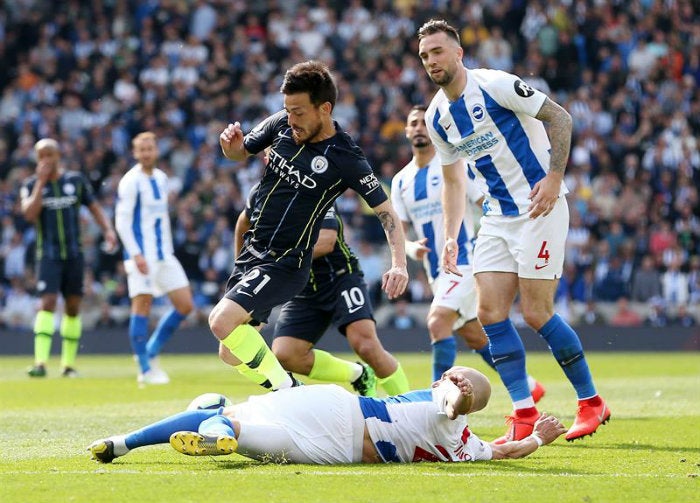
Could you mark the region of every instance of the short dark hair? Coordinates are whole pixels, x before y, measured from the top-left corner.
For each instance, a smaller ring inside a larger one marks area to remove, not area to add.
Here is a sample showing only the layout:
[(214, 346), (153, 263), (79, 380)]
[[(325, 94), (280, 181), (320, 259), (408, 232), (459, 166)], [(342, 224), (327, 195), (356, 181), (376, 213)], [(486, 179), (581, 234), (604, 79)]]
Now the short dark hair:
[(293, 66), (285, 73), (284, 80), (280, 89), (281, 92), (286, 95), (302, 93), (308, 93), (311, 103), (317, 107), (326, 102), (330, 102), (333, 109), (337, 98), (337, 88), (332, 76), (327, 66), (319, 61), (306, 61)]
[(458, 31), (446, 21), (443, 19), (430, 19), (421, 26), (418, 31), (418, 39), (420, 40), (426, 36), (441, 32), (446, 33), (450, 37), (454, 39), (457, 43), (461, 45), (460, 37)]
[(417, 104), (413, 105), (409, 112), (409, 114), (412, 112), (417, 111), (427, 112), (427, 108), (425, 105), (421, 104)]

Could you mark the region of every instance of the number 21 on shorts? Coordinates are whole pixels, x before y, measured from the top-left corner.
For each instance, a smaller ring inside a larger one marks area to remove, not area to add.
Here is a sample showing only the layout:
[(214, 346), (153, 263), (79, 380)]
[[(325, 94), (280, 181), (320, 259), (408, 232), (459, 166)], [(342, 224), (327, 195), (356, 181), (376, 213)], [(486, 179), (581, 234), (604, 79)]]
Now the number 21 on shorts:
[[(238, 284), (242, 287), (246, 288), (250, 288), (251, 282), (255, 282), (261, 275), (261, 271), (258, 269), (253, 269), (245, 275)], [(257, 285), (253, 288), (252, 293), (257, 295), (262, 289), (270, 280), (270, 276), (266, 274), (262, 274), (262, 276)]]

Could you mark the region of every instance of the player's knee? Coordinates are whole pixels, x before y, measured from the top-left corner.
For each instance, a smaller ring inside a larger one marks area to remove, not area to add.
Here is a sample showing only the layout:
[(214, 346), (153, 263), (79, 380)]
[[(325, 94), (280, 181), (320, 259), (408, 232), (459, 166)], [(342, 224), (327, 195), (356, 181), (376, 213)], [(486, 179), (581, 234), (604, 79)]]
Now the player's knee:
[(522, 312), (524, 321), (531, 327), (536, 330), (543, 326), (552, 316), (552, 315), (541, 309), (524, 308), (524, 306)]
[(217, 305), (211, 310), (208, 320), (210, 329), (215, 336), (219, 339), (225, 339), (233, 330), (237, 325), (228, 320), (224, 309)]
[(445, 317), (435, 313), (430, 313), (426, 322), (430, 337), (433, 342), (447, 338), (452, 334), (452, 325)]

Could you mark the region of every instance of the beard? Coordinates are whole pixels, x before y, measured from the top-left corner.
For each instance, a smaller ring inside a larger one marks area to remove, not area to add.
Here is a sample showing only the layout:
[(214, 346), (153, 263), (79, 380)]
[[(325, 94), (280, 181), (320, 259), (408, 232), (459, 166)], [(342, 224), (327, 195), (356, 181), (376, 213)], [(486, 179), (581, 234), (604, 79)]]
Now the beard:
[(451, 83), (454, 77), (454, 72), (450, 72), (448, 69), (443, 69), (442, 77), (437, 77), (430, 74), (429, 76), (432, 81), (439, 86), (445, 86)]
[(430, 145), (430, 141), (429, 140), (426, 136), (421, 135), (419, 136), (414, 137), (412, 143), (414, 147), (418, 148), (422, 148), (426, 147)]
[(302, 130), (299, 132), (293, 129), (292, 132), (292, 137), (297, 145), (307, 142), (312, 139), (319, 135), (323, 127), (322, 123), (320, 121), (316, 126), (307, 133), (306, 130)]

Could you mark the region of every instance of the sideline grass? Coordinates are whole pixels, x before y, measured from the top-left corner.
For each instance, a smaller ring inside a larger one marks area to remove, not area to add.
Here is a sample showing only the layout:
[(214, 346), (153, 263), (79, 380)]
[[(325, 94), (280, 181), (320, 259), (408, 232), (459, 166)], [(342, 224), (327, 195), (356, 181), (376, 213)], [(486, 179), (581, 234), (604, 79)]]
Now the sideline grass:
[[(314, 466), (258, 464), (240, 457), (192, 458), (179, 455), (168, 446), (153, 446), (137, 450), (107, 466), (91, 462), (84, 448), (95, 439), (115, 433), (122, 433), (183, 409), (192, 397), (207, 391), (217, 391), (239, 400), (258, 390), (224, 367), (213, 355), (165, 355), (161, 362), (174, 381), (169, 385), (138, 389), (135, 380), (135, 366), (129, 356), (81, 356), (78, 361), (82, 379), (69, 380), (58, 377), (58, 361), (51, 361), (47, 380), (30, 380), (24, 373), (29, 357), (0, 357), (0, 502), (148, 502), (213, 501), (320, 502), (525, 501), (529, 502), (696, 501), (700, 492), (700, 356), (696, 353), (631, 354), (593, 353), (588, 356), (599, 389), (610, 405), (613, 419), (594, 436), (569, 445), (562, 438), (526, 459), (483, 463), (392, 465)], [(548, 387), (541, 409), (559, 416), (570, 426), (575, 412), (575, 396), (551, 356), (543, 353), (528, 354), (528, 369)], [(487, 409), (471, 417), (472, 429), (483, 438), (491, 439), (504, 433), (503, 417), (509, 410), (507, 395), (495, 374), (473, 355), (462, 354), (458, 363), (481, 368), (492, 380), (495, 392)], [(398, 354), (414, 388), (429, 385), (429, 357), (425, 354)]]

